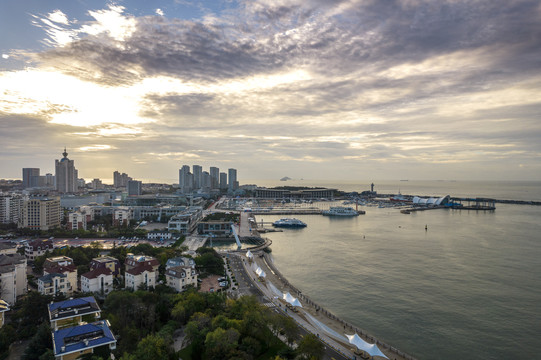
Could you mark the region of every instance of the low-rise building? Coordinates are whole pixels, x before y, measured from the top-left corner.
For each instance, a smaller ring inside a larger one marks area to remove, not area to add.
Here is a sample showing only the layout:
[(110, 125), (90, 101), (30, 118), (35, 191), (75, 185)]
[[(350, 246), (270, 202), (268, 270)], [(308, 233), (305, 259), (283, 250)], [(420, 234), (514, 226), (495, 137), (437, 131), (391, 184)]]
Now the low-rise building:
[(14, 254), (17, 253), (17, 248), (15, 244), (14, 243), (6, 242), (0, 242), (0, 255), (2, 254), (6, 255), (10, 254)]
[(156, 280), (157, 282), (157, 277), (159, 265), (160, 265), (159, 261), (155, 258), (150, 256), (144, 255), (138, 255), (128, 254), (125, 260), (125, 271), (131, 270), (144, 264), (151, 266), (153, 271), (156, 273)]
[(176, 258), (171, 258), (167, 260), (166, 265), (166, 270), (170, 268), (181, 266), (185, 266), (190, 267), (195, 269), (196, 263), (195, 265), (195, 261), (193, 258), (185, 257), (174, 257)]
[(37, 282), (38, 286), (38, 292), (43, 295), (51, 295), (55, 296), (62, 295), (67, 295), (70, 284), (68, 280), (66, 275), (61, 273), (49, 273), (39, 278)]
[(87, 215), (81, 212), (77, 211), (75, 212), (70, 212), (68, 215), (67, 229), (70, 230), (87, 230)]
[(165, 277), (166, 275), (166, 281), (168, 286), (174, 289), (178, 292), (182, 292), (189, 286), (197, 286), (197, 274), (195, 269), (189, 266), (178, 266), (176, 267), (172, 267), (166, 270)]
[(219, 236), (226, 237), (232, 235), (232, 229), (231, 227), (233, 223), (232, 221), (223, 221), (211, 220), (209, 221), (199, 222), (197, 228), (199, 234), (206, 235)]
[(38, 240), (28, 241), (25, 246), (25, 255), (27, 259), (31, 261), (35, 260), (39, 256), (44, 255), (48, 251), (53, 251), (54, 247), (53, 241), (49, 239), (36, 239)]
[(65, 256), (55, 256), (57, 257), (52, 257), (45, 259), (43, 266), (44, 268), (45, 269), (58, 266), (63, 266), (74, 265), (73, 259), (69, 257)]
[(113, 210), (113, 225), (116, 226), (127, 226), (132, 218), (132, 211), (128, 208), (118, 208)]
[(158, 241), (162, 241), (169, 240), (172, 238), (172, 234), (167, 231), (152, 231), (147, 233), (147, 239), (149, 240)]
[(60, 288), (66, 290), (61, 292), (66, 293), (66, 295), (70, 295), (77, 290), (78, 286), (77, 285), (77, 269), (75, 265), (72, 264), (64, 266), (60, 265), (55, 265), (44, 268), (44, 275), (55, 274), (62, 274), (66, 276), (65, 288)]
[(116, 349), (116, 340), (110, 328), (110, 323), (106, 320), (100, 320), (92, 323), (65, 328), (52, 332), (53, 347), (53, 351), (56, 359), (63, 360), (68, 360), (77, 359), (83, 355), (93, 353), (94, 349), (98, 347), (107, 346), (112, 350)]
[(171, 217), (168, 223), (168, 228), (169, 232), (176, 232), (183, 235), (187, 235), (191, 233), (196, 229), (198, 221), (202, 218), (203, 212), (201, 207), (190, 207), (184, 211)]
[(100, 267), (102, 268), (97, 268), (86, 273), (81, 275), (81, 291), (87, 293), (96, 293), (102, 296), (108, 295), (113, 289), (113, 274), (109, 268)]
[(112, 276), (116, 278), (120, 275), (120, 264), (119, 260), (113, 257), (109, 256), (102, 255), (102, 256), (92, 259), (90, 263), (90, 270), (94, 270), (100, 268), (106, 268), (110, 270), (112, 274)]
[(84, 323), (98, 321), (101, 315), (101, 310), (94, 297), (90, 296), (89, 297), (85, 297), (56, 302), (49, 304), (48, 307), (49, 319), (51, 324), (51, 328), (55, 331), (66, 327), (70, 327)]
[(0, 297), (10, 305), (14, 305), (17, 301), (17, 297), (24, 295), (27, 291), (27, 277), (26, 275), (27, 261), (25, 257), (19, 254), (2, 254), (0, 257)]
[(125, 270), (125, 288), (129, 289), (136, 290), (143, 285), (147, 288), (156, 286), (158, 271), (154, 270), (152, 266), (146, 263), (142, 263), (136, 267), (129, 269)]

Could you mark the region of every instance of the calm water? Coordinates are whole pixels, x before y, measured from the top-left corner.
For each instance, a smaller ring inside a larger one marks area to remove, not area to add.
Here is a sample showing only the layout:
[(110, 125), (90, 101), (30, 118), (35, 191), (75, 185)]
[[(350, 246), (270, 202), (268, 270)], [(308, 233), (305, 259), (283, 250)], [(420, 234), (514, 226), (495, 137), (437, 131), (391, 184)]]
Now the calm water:
[[(421, 359), (524, 359), (541, 358), (538, 348), (541, 331), (541, 207), (498, 204), (496, 212), (484, 212), (449, 210), (436, 210), (403, 215), (398, 210), (366, 207), (366, 214), (355, 218), (339, 219), (317, 216), (295, 216), (308, 224), (308, 228), (267, 234), (273, 240), (272, 251), (276, 265), (289, 280), (309, 296), (333, 312), (389, 343)], [(527, 194), (512, 186), (495, 185), (483, 187), (487, 194), (472, 194), (471, 190), (460, 189), (464, 196), (488, 196), (498, 198), (527, 199)], [(458, 195), (456, 191), (447, 191), (449, 182), (430, 190), (430, 194)], [(538, 184), (524, 189), (540, 200)], [(272, 221), (280, 216), (258, 216), (258, 220)], [(503, 189), (501, 196), (494, 190)], [(522, 196), (510, 197), (514, 193)]]

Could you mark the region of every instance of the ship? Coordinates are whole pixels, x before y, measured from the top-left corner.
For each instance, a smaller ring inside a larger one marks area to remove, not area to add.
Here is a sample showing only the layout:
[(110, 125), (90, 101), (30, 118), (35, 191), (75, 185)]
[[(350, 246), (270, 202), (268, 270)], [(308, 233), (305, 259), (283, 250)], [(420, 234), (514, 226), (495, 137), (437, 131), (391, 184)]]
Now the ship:
[(323, 211), (322, 214), (328, 216), (357, 216), (361, 213), (364, 213), (364, 211), (358, 211), (356, 210), (351, 207), (344, 207), (339, 206), (335, 207), (332, 207), (328, 210)]
[(272, 225), (275, 227), (296, 228), (300, 228), (305, 227), (308, 225), (300, 220), (293, 218), (282, 218), (282, 219), (275, 221)]

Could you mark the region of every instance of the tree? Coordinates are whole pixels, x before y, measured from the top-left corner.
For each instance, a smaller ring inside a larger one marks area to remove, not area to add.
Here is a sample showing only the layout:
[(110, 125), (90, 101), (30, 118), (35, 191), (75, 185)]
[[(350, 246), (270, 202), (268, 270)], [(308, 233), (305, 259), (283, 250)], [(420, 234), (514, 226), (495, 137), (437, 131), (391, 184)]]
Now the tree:
[(315, 335), (310, 333), (305, 336), (302, 339), (299, 343), (298, 347), (296, 351), (299, 356), (304, 359), (322, 359), (324, 352), (324, 346)]
[(52, 348), (52, 338), (50, 329), (46, 321), (39, 326), (37, 333), (32, 337), (22, 357), (23, 360), (40, 360), (41, 355), (47, 352), (47, 350)]
[(134, 354), (135, 356), (135, 360), (161, 360), (169, 358), (168, 345), (163, 338), (155, 335), (150, 335), (141, 340), (141, 342), (137, 345), (137, 349)]
[(225, 358), (228, 353), (237, 348), (240, 334), (236, 329), (229, 329), (225, 330), (219, 327), (211, 332), (207, 333), (205, 341), (206, 357), (209, 359), (213, 359), (220, 360)]

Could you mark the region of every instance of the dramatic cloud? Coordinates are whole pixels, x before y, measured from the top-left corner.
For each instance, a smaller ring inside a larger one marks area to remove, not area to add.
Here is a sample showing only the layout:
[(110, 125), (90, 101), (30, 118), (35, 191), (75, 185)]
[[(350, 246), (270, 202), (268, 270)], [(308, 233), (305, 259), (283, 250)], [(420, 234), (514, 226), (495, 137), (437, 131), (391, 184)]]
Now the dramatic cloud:
[[(61, 134), (69, 137), (80, 151), (110, 155), (112, 171), (119, 160), (128, 156), (133, 163), (152, 167), (158, 176), (171, 179), (181, 164), (195, 160), (206, 166), (219, 162), (236, 165), (244, 178), (276, 177), (285, 172), (297, 177), (378, 178), (496, 178), (539, 179), (541, 91), (541, 7), (537, 1), (354, 0), (334, 1), (261, 0), (241, 2), (220, 12), (203, 8), (202, 18), (168, 17), (171, 9), (149, 9), (148, 15), (133, 16), (128, 2), (88, 11), (86, 19), (76, 19), (63, 9), (33, 15), (33, 24), (44, 31), (47, 49), (40, 51), (13, 49), (9, 54), (32, 64), (23, 71), (6, 71), (0, 74), (0, 118), (4, 124), (18, 116), (31, 118), (40, 129), (63, 124)], [(65, 145), (49, 136), (44, 147)], [(18, 126), (3, 126), (8, 137), (15, 133)], [(84, 177), (105, 176), (80, 170)], [(92, 161), (81, 154), (86, 164)], [(4, 156), (17, 152), (15, 147)]]

